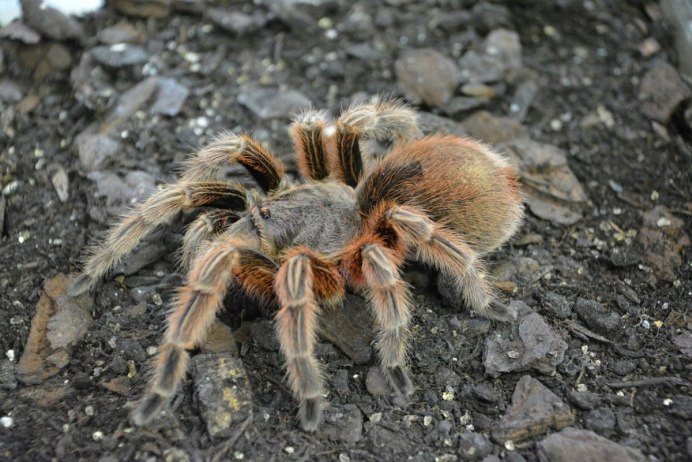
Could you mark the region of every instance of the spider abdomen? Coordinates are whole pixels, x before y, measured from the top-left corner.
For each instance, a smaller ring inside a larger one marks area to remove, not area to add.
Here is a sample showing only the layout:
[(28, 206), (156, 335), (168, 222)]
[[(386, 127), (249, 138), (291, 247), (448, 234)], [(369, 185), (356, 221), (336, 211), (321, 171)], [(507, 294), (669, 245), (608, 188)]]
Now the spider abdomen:
[(481, 255), (491, 251), (506, 241), (517, 230), (523, 215), (522, 197), (515, 169), (502, 157), (486, 146), (473, 140), (447, 135), (435, 135), (397, 147), (365, 178), (358, 190), (359, 205), (367, 214), (383, 202), (412, 206), (424, 211), (435, 221), (439, 222), (458, 234)]

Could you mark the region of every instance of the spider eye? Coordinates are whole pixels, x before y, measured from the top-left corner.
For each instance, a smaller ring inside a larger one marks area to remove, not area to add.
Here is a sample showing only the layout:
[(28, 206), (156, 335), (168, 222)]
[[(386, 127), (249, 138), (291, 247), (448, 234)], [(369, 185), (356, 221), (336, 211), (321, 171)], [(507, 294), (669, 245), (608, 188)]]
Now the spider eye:
[(259, 210), (260, 216), (264, 219), (268, 219), (271, 217), (271, 213), (269, 208), (267, 207), (261, 207)]

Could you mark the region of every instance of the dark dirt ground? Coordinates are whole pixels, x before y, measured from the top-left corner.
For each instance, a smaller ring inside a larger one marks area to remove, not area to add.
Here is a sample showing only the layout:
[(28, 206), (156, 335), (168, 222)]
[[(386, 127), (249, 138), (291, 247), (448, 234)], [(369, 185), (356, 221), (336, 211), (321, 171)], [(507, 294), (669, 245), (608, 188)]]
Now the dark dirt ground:
[[(514, 388), (525, 371), (486, 376), (481, 356), (486, 339), (508, 326), (493, 323), (455, 335), (470, 317), (442, 304), (431, 274), (416, 266), (408, 276), (417, 282), (411, 372), (417, 391), (405, 404), (390, 396), (374, 397), (364, 383), (374, 360), (359, 365), (326, 342), (319, 347), (327, 373), (331, 409), (350, 411), (361, 432), (350, 441), (339, 428), (307, 435), (294, 420), (295, 404), (285, 384), (279, 353), (270, 343), (244, 333), (267, 322), (237, 315), (231, 320), (254, 395), (254, 419), (230, 444), (207, 436), (191, 380), (185, 382), (169, 413), (144, 430), (128, 424), (129, 404), (141, 395), (146, 374), (125, 380), (125, 396), (106, 389), (101, 383), (127, 377), (129, 360), (139, 373), (147, 368), (147, 349), (158, 344), (166, 312), (151, 291), (160, 294), (165, 305), (176, 282), (174, 257), (176, 233), (165, 234), (169, 253), (125, 280), (109, 278), (94, 291), (93, 322), (60, 373), (39, 386), (16, 382), (15, 364), (23, 352), (44, 281), (59, 273), (77, 272), (88, 240), (106, 227), (106, 205), (76, 153), (75, 137), (107, 111), (109, 97), (78, 99), (68, 70), (51, 69), (44, 76), (20, 63), (21, 45), (5, 38), (3, 77), (17, 83), (22, 95), (39, 97), (30, 111), (12, 110), (19, 102), (3, 102), (0, 166), (6, 206), (0, 240), (0, 337), (4, 373), (0, 387), (0, 416), (11, 416), (12, 426), (0, 428), (0, 459), (5, 460), (359, 460), (458, 460), (472, 457), (461, 452), (470, 428), (480, 436), (478, 458), (537, 461), (539, 435), (508, 448), (489, 437), (510, 406)], [(690, 460), (692, 456), (692, 406), (690, 357), (673, 341), (691, 335), (692, 259), (681, 235), (689, 231), (692, 213), (692, 128), (680, 109), (658, 126), (642, 111), (638, 95), (642, 76), (658, 61), (677, 62), (671, 30), (655, 13), (656, 2), (502, 2), (512, 13), (499, 24), (520, 35), (524, 70), (539, 88), (523, 123), (530, 138), (561, 147), (588, 197), (581, 221), (564, 226), (529, 214), (515, 241), (488, 258), (492, 269), (521, 257), (531, 257), (536, 266), (515, 275), (516, 291), (502, 298), (522, 301), (544, 317), (567, 345), (564, 359), (553, 374), (528, 371), (574, 410), (575, 428), (590, 429), (616, 443), (640, 450), (649, 460)], [(456, 21), (447, 9), (470, 12), (472, 1), (444, 1), (324, 2), (320, 26), (289, 25), (278, 16), (241, 37), (211, 25), (208, 17), (175, 9), (164, 19), (128, 17), (110, 8), (79, 19), (86, 32), (84, 42), (64, 41), (75, 68), (83, 51), (96, 46), (96, 32), (125, 19), (138, 30), (160, 76), (172, 77), (192, 90), (179, 114), (154, 116), (144, 110), (122, 122), (121, 149), (101, 170), (121, 174), (143, 169), (161, 183), (172, 179), (180, 160), (218, 130), (249, 131), (281, 154), (290, 154), (286, 117), (262, 121), (236, 98), (250, 84), (299, 90), (317, 107), (336, 113), (359, 95), (399, 94), (393, 64), (403, 49), (430, 47), (458, 61), (457, 43), (472, 47), (487, 34), (486, 17)], [(579, 328), (585, 319), (570, 310), (578, 298), (597, 302), (616, 315), (616, 327), (596, 335)], [(105, 78), (117, 96), (145, 78), (141, 64), (104, 69)], [(652, 241), (643, 240), (645, 214), (662, 204), (674, 223)], [(500, 117), (508, 114), (516, 83), (510, 82), (483, 108)], [(69, 179), (68, 200), (60, 201), (51, 178), (62, 168)], [(582, 122), (600, 105), (607, 109), (615, 124)], [(373, 27), (357, 27), (347, 20), (355, 9), (374, 21)], [(644, 58), (638, 46), (652, 36), (662, 49)], [(267, 6), (229, 2), (228, 7), (267, 15)], [(561, 295), (568, 312), (561, 318), (551, 306), (552, 294)], [(358, 56), (349, 46), (375, 42), (375, 49)], [(578, 385), (592, 393), (585, 404), (574, 397)], [(209, 124), (201, 130), (192, 122), (205, 115)], [(474, 111), (448, 116), (459, 122)], [(452, 400), (441, 398), (449, 386), (455, 394)], [(199, 56), (198, 66), (180, 47)], [(421, 106), (421, 112), (444, 113), (433, 107)], [(333, 26), (338, 32), (336, 40), (325, 37)], [(14, 363), (3, 356), (13, 349)]]

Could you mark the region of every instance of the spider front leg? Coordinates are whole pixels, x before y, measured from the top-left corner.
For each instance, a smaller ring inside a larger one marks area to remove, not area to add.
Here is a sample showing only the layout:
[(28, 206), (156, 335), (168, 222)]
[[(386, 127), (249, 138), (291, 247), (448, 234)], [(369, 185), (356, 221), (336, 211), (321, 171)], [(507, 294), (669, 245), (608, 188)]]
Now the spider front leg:
[(200, 207), (216, 207), (226, 209), (241, 210), (245, 208), (246, 200), (245, 190), (240, 184), (217, 182), (180, 182), (165, 187), (151, 196), (138, 206), (109, 231), (104, 241), (90, 251), (91, 255), (87, 258), (82, 273), (70, 286), (70, 295), (75, 296), (90, 289), (114, 267), (122, 258), (133, 250), (135, 246), (160, 226), (170, 224), (179, 213), (193, 210)]
[(424, 213), (412, 207), (396, 206), (389, 209), (384, 213), (382, 227), (389, 225), (400, 238), (404, 240), (408, 248), (415, 249), (418, 259), (440, 269), (453, 277), (457, 287), (467, 305), (474, 311), (492, 319), (508, 322), (516, 319), (517, 313), (509, 307), (497, 301), (481, 260), (473, 248), (461, 238), (434, 222)]
[(242, 239), (223, 236), (210, 245), (206, 252), (195, 260), (190, 271), (186, 286), (181, 289), (170, 315), (165, 335), (156, 360), (155, 370), (147, 392), (132, 414), (132, 422), (137, 425), (144, 425), (156, 415), (174, 394), (187, 369), (189, 358), (188, 350), (195, 348), (203, 342), (210, 327), (223, 303), (229, 285), (234, 278), (247, 293), (259, 298), (272, 298), (273, 283), (276, 270), (276, 263), (257, 252), (246, 247), (260, 244), (249, 236)]
[(276, 316), (276, 328), (285, 360), (288, 378), (293, 393), (299, 400), (299, 418), (304, 431), (315, 431), (321, 418), (321, 392), (323, 385), (323, 374), (314, 352), (318, 315), (320, 310), (317, 298), (328, 302), (342, 299), (344, 292), (344, 283), (334, 264), (322, 259), (307, 248), (298, 248), (291, 251), (288, 257), (279, 269), (276, 277), (275, 290), (281, 307)]

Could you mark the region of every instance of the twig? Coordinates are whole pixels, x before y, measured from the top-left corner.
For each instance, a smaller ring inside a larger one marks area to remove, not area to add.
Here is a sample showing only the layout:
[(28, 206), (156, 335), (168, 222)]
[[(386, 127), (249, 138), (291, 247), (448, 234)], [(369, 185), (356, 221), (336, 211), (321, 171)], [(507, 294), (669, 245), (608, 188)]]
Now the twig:
[(647, 378), (631, 381), (615, 381), (606, 383), (606, 385), (612, 388), (626, 388), (637, 387), (654, 386), (662, 384), (669, 384), (683, 386), (691, 386), (691, 383), (679, 377), (656, 377), (652, 378)]

